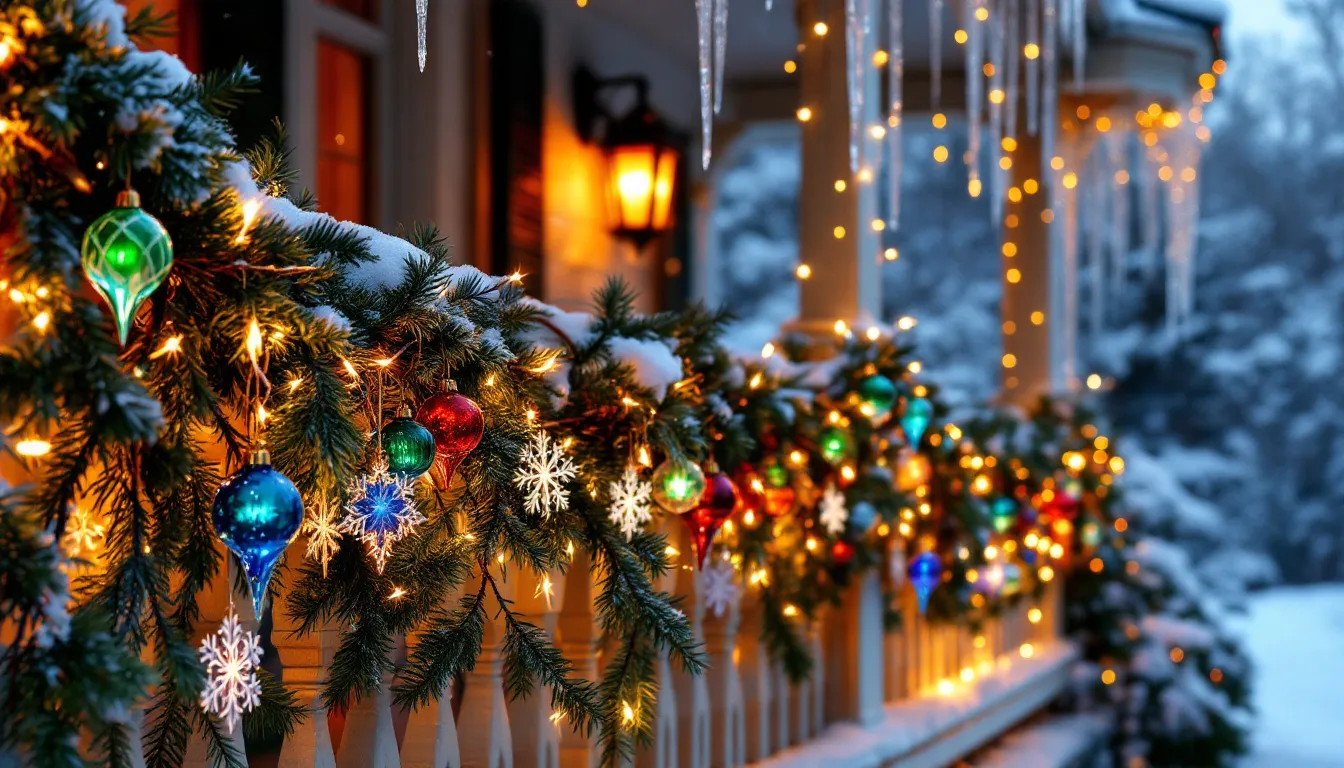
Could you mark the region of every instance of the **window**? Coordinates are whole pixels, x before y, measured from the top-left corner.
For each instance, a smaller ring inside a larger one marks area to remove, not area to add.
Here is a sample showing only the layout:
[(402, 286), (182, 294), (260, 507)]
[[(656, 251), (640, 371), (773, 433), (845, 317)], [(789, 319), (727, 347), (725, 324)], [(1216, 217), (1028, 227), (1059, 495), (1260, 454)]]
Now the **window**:
[(368, 57), (346, 46), (320, 38), (318, 45), (317, 133), (317, 196), (322, 209), (339, 219), (366, 223), (370, 221), (370, 176), (371, 158), (369, 134), (370, 79), (371, 63)]

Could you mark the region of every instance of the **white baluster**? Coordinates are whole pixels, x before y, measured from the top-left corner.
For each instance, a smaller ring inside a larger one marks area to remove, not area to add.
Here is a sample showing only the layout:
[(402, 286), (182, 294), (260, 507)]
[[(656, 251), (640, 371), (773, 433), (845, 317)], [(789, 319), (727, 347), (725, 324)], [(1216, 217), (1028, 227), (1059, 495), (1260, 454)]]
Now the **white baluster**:
[(773, 692), (776, 673), (765, 644), (761, 641), (762, 607), (757, 593), (749, 589), (741, 604), (741, 620), (738, 631), (739, 669), (741, 680), (746, 739), (746, 759), (752, 761), (761, 760), (773, 753), (771, 738)]
[[(711, 735), (711, 705), (706, 675), (692, 676), (679, 669), (674, 672), (678, 709), (679, 752), (684, 765), (690, 768), (709, 768), (712, 758)], [(676, 541), (681, 554), (677, 560), (677, 592), (688, 597), (683, 602), (694, 636), (702, 641), (705, 637), (703, 624), (704, 606), (697, 596), (696, 584), (698, 573), (694, 568), (694, 557), (689, 535), (679, 524)]]
[[(705, 639), (705, 649), (709, 659), (709, 669), (705, 672), (714, 707), (714, 715), (711, 721), (712, 765), (716, 768), (734, 768), (746, 762), (746, 736), (741, 679), (738, 670), (736, 638), (740, 622), (740, 597), (731, 601), (720, 616), (711, 611), (703, 611), (701, 620)], [(697, 602), (703, 602), (703, 572), (696, 573)]]
[[(653, 744), (637, 749), (635, 764), (639, 768), (679, 768), (679, 731), (680, 721), (679, 696), (676, 676), (673, 671), (673, 663), (666, 653), (660, 655), (657, 667), (658, 696), (655, 706)], [(681, 571), (676, 565), (677, 560), (686, 557), (673, 558), (673, 566), (652, 584), (657, 591), (670, 593), (675, 592)], [(683, 535), (684, 525), (669, 515), (663, 517), (661, 530), (667, 537), (667, 541), (676, 545), (684, 545)]]
[(292, 632), (298, 627), (283, 610), (273, 612), (272, 638), (283, 665), (282, 679), (307, 711), (307, 717), (283, 743), (276, 768), (335, 768), (336, 760), (326, 711), (321, 698), (321, 689), (327, 678), (327, 672), (338, 641), (337, 631), (330, 628), (319, 629), (300, 638)]
[[(511, 726), (503, 688), (503, 642), (506, 629), (504, 621), (493, 601), (487, 601), (482, 650), (473, 669), (466, 674), (457, 726), (460, 736), (461, 768), (513, 768), (513, 757)], [(511, 600), (517, 596), (513, 580), (505, 581), (496, 573), (496, 582), (504, 599)], [(468, 585), (474, 585), (479, 575), (467, 579)]]
[[(600, 681), (599, 652), (598, 643), (601, 636), (594, 609), (594, 598), (598, 589), (593, 563), (585, 551), (576, 551), (567, 573), (557, 624), (558, 646), (565, 657), (573, 663), (575, 676), (594, 681)], [(563, 723), (559, 735), (559, 765), (563, 768), (589, 768), (598, 764), (600, 753), (593, 740), (575, 732)]]
[[(515, 764), (521, 768), (558, 768), (561, 764), (561, 730), (570, 731), (570, 725), (561, 718), (551, 719), (555, 713), (551, 706), (549, 692), (540, 690), (527, 697), (508, 702), (510, 721), (512, 728)], [(519, 589), (514, 609), (541, 628), (555, 642), (560, 611), (565, 602), (567, 577), (557, 569), (541, 576), (530, 572), (519, 575)], [(571, 567), (570, 576), (577, 580), (588, 579), (587, 569), (577, 570)]]
[[(441, 768), (445, 766), (458, 766), (462, 764), (459, 746), (459, 737), (453, 713), (451, 696), (452, 684), (448, 684), (440, 697), (411, 711), (408, 716), (400, 751), (402, 768)], [(420, 639), (417, 635), (407, 636), (407, 655), (412, 654)]]
[[(221, 557), (221, 563), (227, 563), (197, 596), (201, 619), (195, 626), (191, 641), (194, 646), (199, 646), (206, 636), (215, 632), (227, 614), (231, 596), (241, 625), (248, 631), (257, 631), (257, 625), (250, 595), (244, 591), (230, 589), (230, 573), (237, 565), (221, 540), (213, 544)], [(214, 764), (208, 758), (207, 739), (194, 731), (189, 739), (182, 768), (208, 768)], [(225, 729), (221, 728), (225, 741), (233, 746), (239, 756), (246, 755), (241, 723), (231, 734)]]
[(337, 764), (338, 768), (400, 768), (401, 764), (392, 711), (392, 698), (390, 688), (392, 674), (385, 674), (375, 692), (365, 695), (348, 709)]
[(879, 574), (870, 570), (856, 577), (846, 589), (840, 607), (833, 610), (827, 624), (829, 654), (826, 659), (829, 670), (828, 712), (833, 720), (848, 720), (871, 726), (882, 718), (885, 678), (884, 670), (883, 600)]

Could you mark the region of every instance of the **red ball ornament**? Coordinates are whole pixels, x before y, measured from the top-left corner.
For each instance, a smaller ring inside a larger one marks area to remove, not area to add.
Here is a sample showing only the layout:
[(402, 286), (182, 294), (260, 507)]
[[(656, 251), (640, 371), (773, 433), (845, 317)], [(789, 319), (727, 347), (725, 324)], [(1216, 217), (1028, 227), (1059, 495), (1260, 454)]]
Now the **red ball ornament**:
[(714, 538), (723, 523), (732, 515), (738, 504), (738, 492), (732, 480), (726, 475), (718, 472), (712, 463), (707, 467), (705, 489), (701, 496), (700, 503), (693, 509), (679, 515), (690, 532), (697, 561), (697, 567), (701, 568)]
[(841, 567), (847, 567), (852, 563), (856, 551), (854, 545), (842, 539), (834, 542), (831, 549), (832, 561), (834, 565)]
[(436, 462), (441, 474), (441, 487), (446, 488), (450, 485), (453, 475), (463, 459), (480, 443), (484, 433), (484, 422), (482, 412), (472, 400), (457, 391), (455, 382), (450, 380), (444, 383), (443, 390), (424, 401), (416, 413), (415, 420), (427, 428), (434, 436), (437, 457)]
[(744, 517), (749, 513), (758, 518), (766, 513), (765, 491), (766, 487), (763, 479), (750, 465), (743, 463), (738, 469), (733, 478), (734, 483), (738, 491), (737, 512), (741, 512)]
[(1040, 516), (1045, 521), (1065, 520), (1072, 521), (1077, 518), (1080, 508), (1080, 501), (1067, 490), (1059, 488), (1045, 490), (1041, 493)]

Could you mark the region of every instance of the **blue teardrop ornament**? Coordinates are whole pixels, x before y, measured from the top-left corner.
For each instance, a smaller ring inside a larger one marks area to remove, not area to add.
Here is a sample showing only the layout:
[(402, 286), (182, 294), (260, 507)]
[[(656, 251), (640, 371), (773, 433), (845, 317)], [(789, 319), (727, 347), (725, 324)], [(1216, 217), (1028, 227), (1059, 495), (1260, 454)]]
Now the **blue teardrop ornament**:
[(911, 446), (916, 446), (920, 444), (933, 415), (933, 407), (929, 401), (920, 397), (909, 399), (901, 419), (901, 425)]
[(288, 545), (297, 536), (303, 520), (303, 504), (301, 495), (292, 482), (269, 463), (269, 455), (264, 451), (257, 451), (249, 464), (227, 480), (216, 493), (212, 510), (212, 519), (216, 533), (238, 557), (243, 566), (251, 589), (256, 617), (260, 621), (268, 583), (279, 559)]

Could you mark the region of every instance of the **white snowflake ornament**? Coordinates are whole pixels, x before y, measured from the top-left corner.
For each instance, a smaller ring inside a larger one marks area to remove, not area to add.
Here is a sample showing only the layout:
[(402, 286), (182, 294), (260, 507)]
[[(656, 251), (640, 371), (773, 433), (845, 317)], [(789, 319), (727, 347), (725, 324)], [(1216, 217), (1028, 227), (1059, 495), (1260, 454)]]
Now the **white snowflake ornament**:
[(609, 509), (609, 518), (626, 536), (628, 542), (642, 525), (652, 520), (651, 505), (652, 484), (639, 479), (635, 465), (628, 465), (620, 481), (610, 484), (611, 503)]
[(575, 477), (576, 468), (572, 460), (565, 455), (565, 449), (561, 444), (553, 442), (549, 434), (540, 430), (525, 447), (520, 457), (520, 465), (515, 476), (515, 484), (526, 493), (525, 506), (528, 513), (546, 518), (556, 512), (569, 510), (569, 493), (565, 485)]
[(93, 521), (83, 508), (75, 507), (68, 521), (68, 526), (62, 540), (67, 556), (71, 558), (78, 558), (81, 554), (94, 552), (98, 549), (105, 533), (105, 527)]
[(828, 484), (821, 500), (819, 518), (829, 535), (836, 536), (844, 532), (849, 516), (849, 512), (845, 504), (844, 494), (838, 490), (834, 484)]
[(262, 689), (255, 672), (263, 654), (258, 635), (243, 628), (231, 602), (229, 611), (216, 633), (206, 636), (200, 647), (200, 658), (205, 667), (207, 681), (200, 700), (202, 710), (222, 718), (230, 734), (234, 731), (243, 712), (251, 710), (259, 704)]
[(324, 497), (303, 523), (301, 533), (308, 536), (305, 555), (308, 560), (321, 563), (323, 578), (327, 577), (328, 565), (331, 558), (339, 549), (339, 543), (342, 536), (336, 514), (336, 508)]
[(728, 609), (738, 598), (740, 589), (736, 582), (734, 569), (730, 562), (724, 560), (716, 559), (702, 571), (702, 598), (705, 606), (717, 618), (721, 618)]

